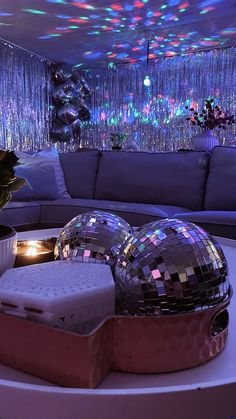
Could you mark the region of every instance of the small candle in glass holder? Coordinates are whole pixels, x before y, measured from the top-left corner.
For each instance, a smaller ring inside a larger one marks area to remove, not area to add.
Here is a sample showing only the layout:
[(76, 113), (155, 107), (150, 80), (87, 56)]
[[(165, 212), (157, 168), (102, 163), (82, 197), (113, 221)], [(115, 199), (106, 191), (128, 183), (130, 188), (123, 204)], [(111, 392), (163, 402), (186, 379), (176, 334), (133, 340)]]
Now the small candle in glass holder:
[(52, 261), (54, 260), (54, 244), (56, 243), (51, 240), (39, 240), (35, 241), (31, 240), (29, 241), (18, 241), (17, 246), (17, 253), (14, 267), (18, 267), (28, 265)]

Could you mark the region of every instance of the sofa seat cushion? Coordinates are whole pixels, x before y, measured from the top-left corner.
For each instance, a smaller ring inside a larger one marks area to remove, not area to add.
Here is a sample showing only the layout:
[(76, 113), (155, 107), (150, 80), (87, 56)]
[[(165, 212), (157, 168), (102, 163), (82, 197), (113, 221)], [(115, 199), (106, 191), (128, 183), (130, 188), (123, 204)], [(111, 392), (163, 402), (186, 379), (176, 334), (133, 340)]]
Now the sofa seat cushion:
[(30, 224), (36, 224), (40, 222), (40, 201), (22, 202), (16, 202), (10, 201), (4, 208), (4, 209), (0, 211), (0, 224), (8, 225), (13, 227), (22, 226)]
[(198, 222), (214, 224), (217, 223), (227, 225), (236, 225), (236, 211), (192, 211), (194, 212), (178, 213), (175, 214), (175, 218), (179, 218), (182, 220), (199, 223)]
[(83, 153), (79, 152), (64, 153), (60, 154), (60, 163), (64, 173), (65, 181), (68, 192), (72, 198), (92, 199), (94, 198), (95, 184), (97, 172), (98, 165), (98, 161), (100, 156), (100, 152), (96, 151), (88, 151)]
[(236, 211), (236, 195), (235, 191), (236, 179), (236, 148), (223, 146), (219, 146), (214, 148), (210, 162), (209, 174), (206, 186), (204, 209), (208, 210)]
[(78, 199), (64, 199), (62, 200), (52, 201), (49, 203), (44, 202), (41, 206), (41, 221), (43, 224), (56, 225), (64, 225), (77, 215), (88, 211), (92, 211), (97, 209), (112, 212), (123, 218), (132, 225), (139, 226), (154, 220), (159, 219), (166, 218), (168, 215), (157, 206), (149, 204), (131, 203), (100, 200)]
[(206, 230), (211, 234), (218, 236), (234, 239), (236, 239), (236, 211), (195, 211), (197, 212), (179, 213), (175, 213), (175, 218), (178, 218), (184, 221), (187, 221), (195, 223), (200, 226)]
[(209, 155), (204, 152), (193, 152), (191, 152), (167, 153), (129, 152), (103, 152), (100, 158), (96, 186), (95, 199), (163, 205), (171, 205), (183, 207), (193, 210), (199, 210), (203, 208), (203, 199)]

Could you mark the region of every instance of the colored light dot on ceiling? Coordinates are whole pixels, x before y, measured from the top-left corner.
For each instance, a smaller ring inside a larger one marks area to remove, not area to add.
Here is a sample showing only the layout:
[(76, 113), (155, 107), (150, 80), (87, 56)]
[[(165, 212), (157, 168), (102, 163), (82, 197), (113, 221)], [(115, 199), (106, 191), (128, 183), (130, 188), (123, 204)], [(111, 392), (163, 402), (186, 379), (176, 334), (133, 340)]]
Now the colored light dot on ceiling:
[(73, 1), (72, 5), (77, 7), (89, 10), (95, 10), (95, 7), (86, 3), (80, 2), (76, 2), (78, 1), (74, 2)]
[(231, 27), (233, 28), (227, 28), (222, 31), (222, 34), (232, 34), (236, 33), (236, 27)]
[(12, 16), (12, 13), (2, 12), (0, 12), (0, 16), (3, 16), (1, 17), (6, 16)]
[(44, 14), (48, 14), (45, 12), (40, 10), (32, 9), (21, 9), (24, 11), (29, 13), (42, 15)]
[(78, 18), (82, 19), (80, 20), (89, 20), (89, 18), (87, 17), (82, 16)]
[(183, 9), (179, 9), (180, 14), (181, 13), (186, 11), (186, 8), (181, 8)]
[(85, 9), (91, 10), (95, 10), (95, 7), (91, 5), (86, 5)]
[(165, 4), (161, 6), (160, 9), (164, 9), (167, 8), (167, 5)]
[(0, 22), (0, 26), (11, 26), (11, 24), (2, 22)]
[(134, 3), (134, 7), (136, 8), (140, 8), (144, 7), (144, 3), (140, 1), (136, 0)]
[(111, 5), (112, 10), (121, 11), (123, 10), (123, 6), (117, 3)]
[(66, 4), (66, 1), (64, 0), (47, 0), (47, 2), (52, 3), (62, 4)]
[(70, 19), (73, 17), (68, 15), (58, 14), (60, 15), (56, 15), (57, 18), (64, 19)]
[(134, 7), (133, 5), (129, 4), (128, 4), (124, 6), (124, 10), (128, 11), (132, 11)]
[(188, 6), (189, 8), (189, 3), (187, 2), (183, 3), (182, 3), (178, 6), (179, 8), (180, 9), (184, 9), (182, 8), (186, 9)]
[(84, 63), (79, 63), (75, 65), (74, 64), (73, 68), (78, 68), (84, 65), (82, 64)]
[(169, 0), (168, 5), (171, 6), (175, 6), (179, 4), (180, 0)]
[(73, 29), (77, 29), (80, 27), (76, 25), (72, 25), (67, 28)]

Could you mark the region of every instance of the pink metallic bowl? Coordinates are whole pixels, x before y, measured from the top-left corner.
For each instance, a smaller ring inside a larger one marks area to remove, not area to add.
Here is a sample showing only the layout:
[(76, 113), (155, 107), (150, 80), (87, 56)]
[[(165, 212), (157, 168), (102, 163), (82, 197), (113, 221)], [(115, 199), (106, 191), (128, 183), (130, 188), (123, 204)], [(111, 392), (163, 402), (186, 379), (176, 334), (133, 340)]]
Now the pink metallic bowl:
[(227, 341), (228, 329), (228, 315), (227, 308), (228, 302), (208, 310), (193, 313), (158, 317), (136, 317), (118, 316), (110, 317), (89, 335), (80, 335), (0, 313), (1, 342), (0, 349), (0, 362), (23, 371), (63, 386), (93, 388), (97, 386), (110, 370), (138, 373), (160, 373), (181, 370), (199, 365), (213, 358), (223, 350)]

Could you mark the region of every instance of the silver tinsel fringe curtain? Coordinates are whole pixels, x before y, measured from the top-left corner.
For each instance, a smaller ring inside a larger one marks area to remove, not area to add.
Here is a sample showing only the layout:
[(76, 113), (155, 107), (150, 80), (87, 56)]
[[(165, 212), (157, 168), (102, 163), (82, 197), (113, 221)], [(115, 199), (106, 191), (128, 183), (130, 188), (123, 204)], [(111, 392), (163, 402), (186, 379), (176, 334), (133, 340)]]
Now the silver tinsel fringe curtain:
[(0, 41), (0, 141), (0, 148), (20, 150), (40, 149), (49, 139), (49, 134), (51, 123), (51, 112), (50, 108), (51, 100), (51, 66), (49, 62), (3, 41)]
[[(83, 124), (81, 131), (81, 145), (106, 149), (112, 148), (109, 139), (112, 132), (127, 133), (128, 138), (136, 141), (142, 150), (153, 151), (174, 151), (181, 148), (192, 148), (193, 136), (197, 134), (201, 129), (190, 125), (186, 118), (190, 114), (184, 107), (198, 104), (200, 110), (206, 98), (213, 97), (223, 110), (236, 114), (236, 47), (162, 59), (157, 61), (138, 64), (123, 64), (111, 69), (99, 69), (87, 70), (83, 74), (93, 91), (93, 96), (91, 100), (91, 119), (89, 123)], [(214, 130), (214, 134), (219, 138), (221, 144), (230, 145), (236, 145), (236, 131), (235, 125), (224, 130)], [(151, 83), (150, 87), (145, 87), (143, 83), (145, 76), (149, 76)]]

